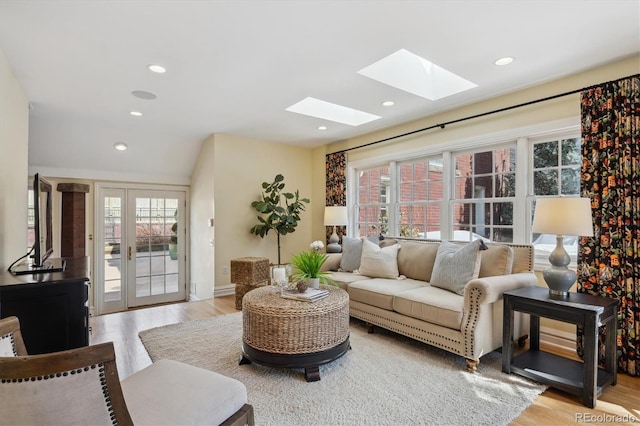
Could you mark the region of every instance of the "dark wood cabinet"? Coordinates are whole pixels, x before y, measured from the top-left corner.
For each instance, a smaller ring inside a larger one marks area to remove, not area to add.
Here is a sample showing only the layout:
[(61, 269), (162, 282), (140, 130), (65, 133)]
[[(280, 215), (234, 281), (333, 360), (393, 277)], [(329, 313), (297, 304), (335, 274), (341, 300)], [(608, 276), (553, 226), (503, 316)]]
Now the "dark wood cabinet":
[(29, 354), (41, 354), (89, 345), (89, 319), (88, 302), (89, 280), (89, 257), (64, 258), (66, 265), (65, 270), (60, 272), (19, 275), (13, 275), (6, 271), (0, 271), (0, 318), (15, 316), (19, 318), (21, 325), (21, 331)]

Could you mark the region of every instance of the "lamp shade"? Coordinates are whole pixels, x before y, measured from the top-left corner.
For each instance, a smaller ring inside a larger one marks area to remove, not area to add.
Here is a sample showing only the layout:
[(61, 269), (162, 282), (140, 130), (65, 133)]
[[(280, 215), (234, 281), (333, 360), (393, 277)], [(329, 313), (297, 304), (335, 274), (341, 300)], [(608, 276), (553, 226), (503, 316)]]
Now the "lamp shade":
[(556, 197), (552, 198), (541, 198), (536, 200), (533, 224), (532, 228), (533, 232), (548, 234), (578, 236), (593, 236), (593, 223), (591, 211), (591, 202), (589, 198), (569, 197)]
[(347, 207), (341, 206), (326, 206), (324, 216), (324, 226), (344, 226), (348, 224), (348, 218)]

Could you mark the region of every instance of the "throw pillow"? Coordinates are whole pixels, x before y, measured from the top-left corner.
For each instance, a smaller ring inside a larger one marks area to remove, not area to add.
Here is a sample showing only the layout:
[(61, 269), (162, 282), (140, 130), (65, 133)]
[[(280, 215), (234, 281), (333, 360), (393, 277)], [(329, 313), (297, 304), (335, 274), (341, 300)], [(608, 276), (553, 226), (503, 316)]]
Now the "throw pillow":
[(480, 266), (480, 257), (479, 253), (480, 241), (478, 240), (462, 246), (447, 241), (443, 241), (438, 249), (431, 277), (430, 285), (441, 288), (463, 295), (465, 286), (467, 282), (478, 277)]
[(352, 272), (360, 267), (363, 243), (362, 239), (358, 239), (346, 237), (342, 237), (342, 254), (340, 262), (340, 270), (346, 272)]
[(479, 278), (499, 275), (507, 275), (512, 273), (512, 269), (514, 256), (513, 248), (505, 245), (489, 245), (487, 250), (481, 251), (481, 264), (479, 274)]
[(363, 240), (362, 250), (362, 254), (359, 271), (360, 274), (375, 278), (390, 278), (397, 279), (399, 276), (397, 261), (397, 254), (400, 246), (397, 244), (382, 248), (375, 244), (367, 240)]

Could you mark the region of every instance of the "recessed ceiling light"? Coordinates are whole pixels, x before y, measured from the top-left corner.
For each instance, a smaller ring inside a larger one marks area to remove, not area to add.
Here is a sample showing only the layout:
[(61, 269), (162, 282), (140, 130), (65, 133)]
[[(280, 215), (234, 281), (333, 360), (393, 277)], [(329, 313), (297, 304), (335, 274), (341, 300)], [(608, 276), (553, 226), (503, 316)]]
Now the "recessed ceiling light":
[(513, 62), (514, 58), (510, 57), (502, 57), (504, 58), (500, 58), (495, 61), (494, 64), (498, 66), (502, 66), (510, 64)]
[(430, 100), (436, 100), (467, 90), (477, 87), (477, 85), (427, 60), (404, 49), (400, 49), (394, 53), (362, 69), (358, 73), (382, 83)]
[(114, 143), (114, 148), (119, 151), (126, 151), (128, 148), (127, 144), (123, 142), (119, 142), (115, 144)]
[(146, 67), (152, 72), (162, 74), (166, 72), (166, 68), (163, 67), (163, 66), (155, 64), (151, 64)]
[(384, 101), (383, 103), (382, 101), (382, 106), (389, 107), (389, 106), (393, 106), (395, 103), (392, 101)]
[(317, 99), (311, 97), (307, 97), (301, 101), (287, 108), (287, 111), (301, 114), (353, 126), (358, 126), (382, 118), (376, 115), (357, 110)]
[(153, 93), (146, 91), (139, 90), (135, 91), (132, 91), (131, 94), (136, 97), (142, 99), (149, 100), (153, 100), (157, 98), (157, 97), (158, 96)]
[(134, 116), (139, 117), (143, 115), (141, 112), (137, 111), (130, 111), (130, 115)]
[(327, 126), (318, 126), (317, 129), (323, 131), (323, 130), (327, 130)]

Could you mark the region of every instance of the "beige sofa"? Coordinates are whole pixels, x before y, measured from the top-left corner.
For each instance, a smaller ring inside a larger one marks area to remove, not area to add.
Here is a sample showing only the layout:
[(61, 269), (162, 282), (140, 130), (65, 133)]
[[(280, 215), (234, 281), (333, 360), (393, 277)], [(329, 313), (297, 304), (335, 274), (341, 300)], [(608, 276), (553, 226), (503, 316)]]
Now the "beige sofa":
[[(373, 324), (465, 357), (469, 371), (475, 371), (482, 356), (502, 346), (503, 292), (523, 287), (537, 285), (537, 279), (533, 272), (533, 246), (525, 245), (486, 243), (488, 249), (477, 251), (478, 257), (475, 276), (455, 292), (431, 282), (441, 242), (437, 241), (415, 240), (392, 238), (379, 242), (382, 251), (395, 244), (398, 278), (384, 277), (386, 273), (375, 270), (385, 262), (379, 258), (368, 259), (368, 270), (383, 277), (369, 276), (358, 272), (366, 272), (364, 265), (352, 272), (340, 267), (348, 257), (354, 261), (353, 244), (363, 240), (352, 240), (349, 245), (345, 238), (343, 254), (329, 254), (323, 269), (331, 271), (332, 277), (339, 286), (347, 291), (350, 297), (350, 315), (367, 322), (372, 333)], [(525, 338), (528, 331), (528, 316), (516, 314), (516, 335)], [(469, 262), (454, 261), (453, 276)], [(439, 261), (437, 272), (442, 282), (442, 267)], [(454, 243), (462, 249), (465, 243)], [(368, 251), (371, 244), (364, 240)]]

